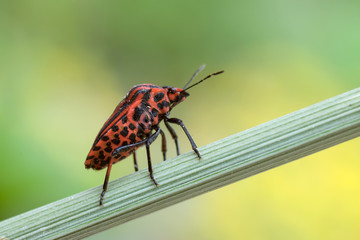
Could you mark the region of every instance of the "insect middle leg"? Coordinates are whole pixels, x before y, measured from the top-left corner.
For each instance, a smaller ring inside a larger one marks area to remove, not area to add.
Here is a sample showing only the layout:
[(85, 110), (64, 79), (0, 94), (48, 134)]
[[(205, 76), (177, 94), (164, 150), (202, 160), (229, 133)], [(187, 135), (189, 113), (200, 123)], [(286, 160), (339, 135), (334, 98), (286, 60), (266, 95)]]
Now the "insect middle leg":
[(136, 153), (134, 150), (133, 154), (133, 158), (134, 166), (135, 171), (138, 171), (138, 167)]
[[(145, 139), (139, 142), (132, 144), (131, 144), (117, 148), (112, 152), (112, 157), (118, 157), (123, 152), (125, 152), (132, 148), (139, 147), (145, 144), (146, 146), (147, 153), (148, 167), (149, 173), (151, 178), (155, 185), (158, 185), (153, 176), (153, 173), (151, 161), (150, 150), (149, 148), (151, 143), (153, 143), (159, 134), (163, 135), (162, 136), (162, 149), (164, 157), (165, 157), (166, 150), (166, 146), (165, 135), (161, 129), (157, 128), (155, 133), (151, 135), (150, 135)], [(135, 152), (133, 153), (134, 158), (135, 170), (137, 170), (137, 164)]]
[(151, 160), (150, 150), (150, 146), (151, 142), (149, 137), (148, 139), (148, 143), (147, 141), (146, 146), (147, 157), (148, 165), (148, 169), (150, 177), (154, 184), (157, 186), (158, 184), (155, 179), (153, 175), (153, 172)]
[(165, 162), (166, 158), (167, 147), (166, 144), (166, 138), (164, 133), (160, 128), (160, 132), (162, 139), (162, 147), (163, 159)]

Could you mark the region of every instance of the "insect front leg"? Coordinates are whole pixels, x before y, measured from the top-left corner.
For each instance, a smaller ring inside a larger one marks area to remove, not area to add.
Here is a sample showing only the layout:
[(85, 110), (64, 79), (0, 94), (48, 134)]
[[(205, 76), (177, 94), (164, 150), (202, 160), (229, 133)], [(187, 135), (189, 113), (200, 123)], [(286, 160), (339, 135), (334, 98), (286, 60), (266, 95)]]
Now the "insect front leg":
[(201, 158), (199, 151), (198, 153), (197, 147), (195, 143), (190, 134), (183, 123), (181, 119), (175, 118), (165, 118), (164, 120), (165, 122), (174, 123), (181, 126), (183, 130), (187, 136), (191, 144), (192, 148), (197, 155), (200, 160)]
[(176, 147), (177, 155), (180, 155), (180, 152), (178, 142), (178, 137), (175, 131), (166, 120), (166, 118), (164, 121), (165, 125), (170, 133), (172, 137), (175, 142)]

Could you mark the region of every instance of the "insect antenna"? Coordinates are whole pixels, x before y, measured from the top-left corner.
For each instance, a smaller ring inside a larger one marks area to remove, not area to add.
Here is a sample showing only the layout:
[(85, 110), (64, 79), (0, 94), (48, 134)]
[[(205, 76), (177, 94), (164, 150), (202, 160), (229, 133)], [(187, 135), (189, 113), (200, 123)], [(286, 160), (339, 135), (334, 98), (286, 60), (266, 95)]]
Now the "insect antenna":
[(192, 81), (199, 72), (203, 70), (206, 66), (205, 64), (204, 64), (200, 66), (195, 72), (191, 78), (186, 84), (183, 88), (183, 89), (187, 89), (186, 88)]
[[(183, 89), (184, 91), (189, 89), (195, 86), (209, 78), (216, 75), (223, 73), (225, 71), (221, 70), (223, 71), (219, 71), (211, 74), (207, 76), (201, 80), (194, 84), (190, 86)], [(196, 74), (198, 72), (197, 70)], [(194, 75), (196, 75), (195, 73)]]

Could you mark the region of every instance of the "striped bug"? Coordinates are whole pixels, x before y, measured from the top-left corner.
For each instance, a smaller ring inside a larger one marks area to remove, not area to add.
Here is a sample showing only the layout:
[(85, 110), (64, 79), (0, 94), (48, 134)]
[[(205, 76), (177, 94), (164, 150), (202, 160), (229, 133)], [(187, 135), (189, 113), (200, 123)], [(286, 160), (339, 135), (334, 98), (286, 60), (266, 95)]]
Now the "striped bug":
[(170, 118), (169, 115), (173, 108), (189, 96), (187, 90), (215, 75), (223, 73), (224, 71), (212, 73), (196, 83), (190, 86), (189, 85), (195, 77), (206, 65), (202, 65), (193, 75), (183, 89), (166, 86), (162, 87), (150, 84), (142, 84), (134, 86), (117, 106), (112, 114), (105, 123), (98, 134), (86, 159), (84, 167), (99, 170), (107, 167), (107, 170), (100, 199), (99, 205), (102, 205), (103, 199), (108, 186), (108, 182), (112, 165), (124, 159), (132, 154), (134, 163), (135, 171), (138, 171), (136, 151), (139, 147), (146, 145), (146, 150), (149, 174), (151, 179), (156, 186), (158, 185), (153, 175), (150, 152), (150, 145), (160, 134), (162, 138), (162, 149), (163, 159), (166, 160), (166, 141), (164, 132), (159, 128), (159, 123), (163, 120), (165, 125), (175, 142), (177, 155), (180, 155), (177, 136), (170, 124), (175, 124), (180, 125), (190, 142), (193, 150), (200, 160), (201, 157), (196, 145), (182, 121), (177, 118)]

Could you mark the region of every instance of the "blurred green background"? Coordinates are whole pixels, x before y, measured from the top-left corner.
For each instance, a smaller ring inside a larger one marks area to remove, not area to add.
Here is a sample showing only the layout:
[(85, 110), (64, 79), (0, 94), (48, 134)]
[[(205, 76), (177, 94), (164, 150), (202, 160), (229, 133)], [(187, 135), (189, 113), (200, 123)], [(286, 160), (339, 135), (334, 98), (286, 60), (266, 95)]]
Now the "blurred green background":
[[(182, 87), (200, 65), (206, 63), (207, 67), (200, 76), (224, 69), (225, 73), (191, 89), (189, 98), (172, 112), (172, 116), (183, 120), (198, 145), (201, 146), (357, 87), (359, 87), (360, 65), (360, 1), (297, 1), (275, 0), (237, 1), (233, 0), (215, 1), (65, 1), (1, 1), (0, 6), (0, 151), (1, 155), (0, 180), (0, 221), (103, 183), (105, 171), (84, 170), (84, 161), (96, 135), (117, 104), (133, 85), (141, 83)], [(88, 238), (96, 239), (360, 239), (360, 140), (356, 139), (335, 147), (135, 220)], [(111, 180), (133, 173), (132, 160), (117, 163), (112, 171)], [(190, 145), (181, 129), (177, 128), (182, 152), (190, 151)], [(152, 155), (156, 162), (161, 161), (160, 145), (158, 140), (152, 148)], [(140, 168), (146, 168), (144, 148), (139, 150)], [(175, 156), (174, 144), (169, 141), (169, 156)]]

